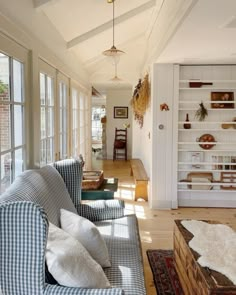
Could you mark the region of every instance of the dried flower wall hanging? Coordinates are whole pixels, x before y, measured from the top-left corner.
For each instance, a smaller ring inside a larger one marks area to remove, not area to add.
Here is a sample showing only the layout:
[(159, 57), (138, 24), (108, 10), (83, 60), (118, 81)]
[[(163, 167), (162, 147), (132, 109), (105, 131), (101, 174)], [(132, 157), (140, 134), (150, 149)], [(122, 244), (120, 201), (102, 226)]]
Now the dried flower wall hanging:
[(134, 90), (133, 96), (131, 101), (131, 105), (133, 109), (134, 114), (134, 118), (138, 123), (140, 126), (140, 128), (142, 128), (144, 115), (146, 111), (149, 106), (150, 100), (150, 89), (149, 78), (148, 73), (144, 78), (142, 83), (140, 78), (139, 81)]

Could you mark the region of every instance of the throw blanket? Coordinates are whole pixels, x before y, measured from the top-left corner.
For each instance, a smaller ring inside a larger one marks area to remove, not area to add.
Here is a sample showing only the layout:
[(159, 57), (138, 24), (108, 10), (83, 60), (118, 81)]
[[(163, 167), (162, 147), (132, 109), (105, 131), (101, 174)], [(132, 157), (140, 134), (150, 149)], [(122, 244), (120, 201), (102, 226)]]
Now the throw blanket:
[(200, 255), (198, 262), (202, 267), (207, 267), (223, 274), (226, 276), (236, 285), (236, 233), (233, 229), (228, 226), (221, 224), (210, 224), (202, 221), (192, 220), (183, 220), (181, 223), (186, 229), (194, 235), (193, 239), (189, 242), (189, 246)]

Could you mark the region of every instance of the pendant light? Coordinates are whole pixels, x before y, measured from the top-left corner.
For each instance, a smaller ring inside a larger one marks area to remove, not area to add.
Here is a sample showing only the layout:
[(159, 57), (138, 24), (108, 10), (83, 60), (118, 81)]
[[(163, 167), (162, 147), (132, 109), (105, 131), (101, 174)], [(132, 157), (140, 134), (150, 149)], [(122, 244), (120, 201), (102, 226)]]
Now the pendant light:
[(104, 55), (110, 58), (111, 62), (115, 65), (118, 64), (119, 60), (120, 60), (120, 56), (125, 53), (124, 51), (117, 49), (115, 45), (114, 46), (115, 34), (114, 28), (115, 16), (114, 18), (115, 10), (115, 3), (114, 5), (115, 0), (107, 0), (108, 3), (112, 3), (113, 7), (113, 18), (112, 22), (113, 32), (113, 44), (111, 48), (107, 50), (104, 51), (103, 54)]
[(117, 64), (115, 64), (115, 74), (113, 78), (111, 79), (110, 80), (110, 81), (115, 82), (119, 82), (124, 81), (122, 79), (117, 76)]

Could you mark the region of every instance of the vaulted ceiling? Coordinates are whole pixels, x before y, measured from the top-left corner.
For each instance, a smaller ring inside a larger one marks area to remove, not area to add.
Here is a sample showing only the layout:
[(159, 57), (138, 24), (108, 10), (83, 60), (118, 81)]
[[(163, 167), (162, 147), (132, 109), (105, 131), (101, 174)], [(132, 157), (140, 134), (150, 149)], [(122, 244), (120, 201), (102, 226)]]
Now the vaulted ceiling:
[(28, 34), (34, 35), (43, 43), (60, 57), (64, 57), (71, 63), (74, 71), (78, 69), (77, 64), (81, 65), (86, 77), (95, 88), (102, 92), (109, 88), (134, 86), (140, 77), (150, 70), (150, 65), (155, 62), (180, 63), (236, 63), (236, 0), (115, 0), (115, 45), (126, 53), (121, 59), (118, 65), (117, 72), (118, 76), (122, 80), (114, 82), (110, 80), (115, 76), (115, 68), (101, 52), (112, 47), (112, 5), (105, 0), (0, 0), (0, 12), (10, 18), (13, 22), (22, 26)]
[(114, 83), (110, 80), (115, 76), (115, 68), (102, 53), (104, 50), (109, 49), (112, 45), (112, 4), (107, 3), (107, 0), (33, 0), (35, 8), (44, 13), (65, 41), (68, 50), (73, 51), (88, 72), (92, 83), (97, 89), (103, 90), (103, 88), (115, 87), (123, 87), (136, 84), (139, 77), (149, 70), (150, 63), (156, 60), (160, 52), (173, 34), (180, 23), (190, 10), (190, 9), (197, 0), (115, 0), (115, 44), (117, 48), (125, 51), (125, 55), (121, 57), (120, 61), (117, 67), (117, 75), (121, 80)]

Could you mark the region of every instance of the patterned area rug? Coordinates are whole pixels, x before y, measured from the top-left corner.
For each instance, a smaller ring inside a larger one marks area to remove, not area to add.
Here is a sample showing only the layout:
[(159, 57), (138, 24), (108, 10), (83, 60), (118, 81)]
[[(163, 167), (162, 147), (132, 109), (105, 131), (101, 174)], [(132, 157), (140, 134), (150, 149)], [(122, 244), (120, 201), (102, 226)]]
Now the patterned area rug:
[(171, 250), (147, 250), (147, 254), (148, 258), (152, 271), (155, 285), (157, 292), (158, 295), (184, 295), (179, 279), (174, 266), (173, 259), (173, 251)]

